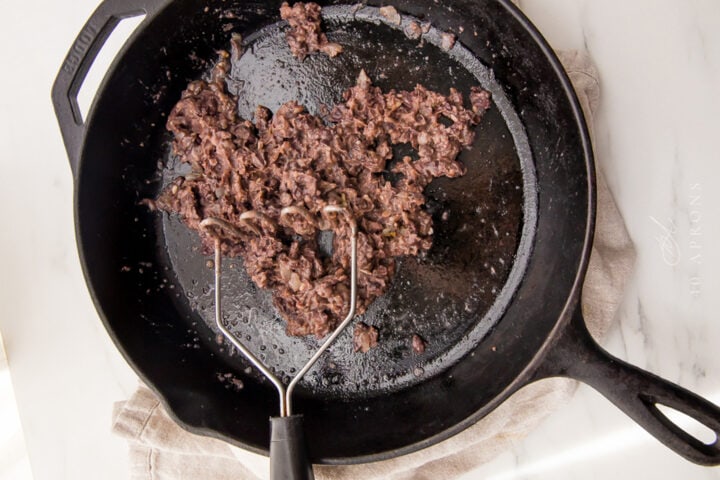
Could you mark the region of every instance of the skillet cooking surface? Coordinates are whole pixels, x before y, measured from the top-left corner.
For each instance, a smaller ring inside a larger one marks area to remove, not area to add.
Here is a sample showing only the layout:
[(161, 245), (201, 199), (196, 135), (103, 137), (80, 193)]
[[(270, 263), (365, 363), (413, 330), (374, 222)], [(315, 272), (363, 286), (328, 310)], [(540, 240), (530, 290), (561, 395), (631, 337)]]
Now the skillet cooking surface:
[[(314, 54), (299, 63), (290, 53), (285, 38), (286, 22), (276, 23), (246, 36), (244, 54), (234, 63), (228, 82), (229, 92), (238, 95), (239, 115), (250, 119), (257, 104), (275, 110), (286, 101), (297, 100), (317, 115), (321, 105), (340, 103), (342, 92), (353, 85), (362, 68), (381, 89), (412, 90), (417, 83), (446, 95), (452, 86), (467, 96), (472, 85), (480, 85), (492, 93), (494, 104), (476, 128), (475, 144), (459, 156), (468, 171), (462, 178), (435, 180), (426, 190), (426, 206), (433, 216), (433, 248), (421, 258), (402, 258), (389, 291), (355, 319), (377, 327), (380, 332), (379, 346), (364, 354), (352, 352), (352, 326), (347, 328), (303, 380), (298, 395), (342, 397), (372, 395), (413, 386), (470, 352), (498, 320), (523, 273), (524, 262), (514, 262), (523, 232), (523, 218), (534, 219), (533, 202), (523, 202), (525, 190), (534, 199), (534, 178), (527, 140), (517, 117), (492, 74), (458, 43), (450, 53), (439, 48), (440, 32), (433, 28), (422, 41), (408, 39), (402, 30), (408, 19), (400, 26), (390, 25), (374, 8), (328, 7), (323, 10), (324, 26), (330, 40), (342, 44), (345, 52), (335, 58)], [(224, 259), (224, 313), (234, 332), (258, 356), (287, 382), (320, 345), (315, 337), (288, 337), (284, 322), (273, 307), (270, 292), (256, 288), (239, 259)], [(161, 243), (166, 244), (170, 269), (176, 273), (178, 305), (194, 336), (194, 342), (212, 350), (233, 371), (264, 381), (220, 334), (214, 323), (213, 274), (209, 258), (198, 253), (199, 238), (174, 216), (163, 215)], [(173, 160), (167, 144), (163, 184), (187, 171), (187, 166)], [(411, 337), (416, 333), (428, 342), (425, 353), (418, 355), (411, 350)], [(412, 152), (409, 146), (395, 146), (395, 159)], [(522, 246), (527, 249), (532, 222), (527, 222)]]

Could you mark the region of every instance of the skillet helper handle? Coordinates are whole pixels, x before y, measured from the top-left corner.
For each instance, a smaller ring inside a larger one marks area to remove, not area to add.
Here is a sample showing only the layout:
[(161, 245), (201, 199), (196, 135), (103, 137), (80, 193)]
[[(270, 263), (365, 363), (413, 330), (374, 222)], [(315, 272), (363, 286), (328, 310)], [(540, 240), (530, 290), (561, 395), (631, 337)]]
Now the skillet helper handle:
[[(697, 464), (711, 466), (720, 464), (720, 407), (677, 385), (616, 358), (605, 351), (592, 338), (578, 310), (556, 345), (551, 350), (537, 377), (566, 376), (583, 382), (595, 388), (653, 436), (680, 455)], [(691, 417), (716, 433), (714, 442), (707, 444), (694, 437), (662, 413), (656, 405), (664, 405)]]
[(303, 427), (303, 415), (291, 415), (282, 417), (274, 417), (270, 418), (271, 426), (270, 459), (270, 480), (314, 480), (312, 465), (308, 457)]
[(52, 88), (52, 100), (66, 150), (74, 177), (76, 173), (85, 130), (85, 124), (78, 105), (77, 96), (86, 76), (98, 53), (112, 32), (122, 19), (153, 12), (168, 0), (106, 0), (95, 10), (78, 35), (65, 58)]

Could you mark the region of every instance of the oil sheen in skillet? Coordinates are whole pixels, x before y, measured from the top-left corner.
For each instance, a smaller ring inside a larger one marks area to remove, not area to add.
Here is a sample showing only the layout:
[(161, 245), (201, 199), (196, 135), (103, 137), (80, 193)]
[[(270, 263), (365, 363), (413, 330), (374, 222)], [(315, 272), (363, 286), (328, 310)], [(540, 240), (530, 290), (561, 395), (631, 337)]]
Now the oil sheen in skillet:
[[(440, 48), (440, 32), (432, 29), (422, 43), (406, 37), (401, 26), (390, 25), (371, 7), (353, 11), (347, 7), (331, 7), (323, 10), (325, 30), (330, 40), (342, 44), (345, 52), (332, 59), (324, 55), (311, 55), (300, 64), (290, 53), (285, 38), (285, 23), (278, 23), (247, 36), (244, 55), (234, 63), (228, 82), (229, 92), (238, 95), (239, 116), (250, 119), (257, 105), (263, 105), (274, 111), (286, 101), (295, 100), (317, 114), (320, 106), (340, 102), (342, 92), (354, 84), (359, 70), (364, 68), (375, 84), (386, 91), (392, 88), (411, 90), (417, 82), (429, 89), (446, 94), (452, 85), (467, 97), (471, 86), (479, 85), (492, 92), (494, 104), (483, 118), (472, 149), (463, 151), (458, 158), (468, 167), (464, 177), (434, 180), (426, 189), (427, 205), (434, 222), (433, 246), (425, 258), (401, 259), (390, 290), (357, 319), (380, 329), (380, 344), (365, 355), (353, 353), (350, 327), (346, 330), (302, 382), (300, 391), (332, 396), (376, 394), (410, 386), (439, 371), (473, 348), (500, 316), (498, 296), (511, 295), (522, 273), (514, 261), (524, 231), (524, 210), (533, 203), (524, 202), (523, 191), (533, 173), (521, 147), (527, 140), (514, 138), (506, 126), (513, 114), (491, 74), (458, 45), (449, 53)], [(318, 339), (290, 337), (285, 332), (285, 323), (276, 312), (269, 292), (258, 289), (246, 274), (239, 259), (224, 260), (224, 315), (238, 336), (269, 366), (282, 376), (294, 373), (317, 348)], [(198, 318), (189, 319), (189, 328), (198, 329), (200, 340), (233, 368), (261, 380), (218, 334), (214, 327), (211, 259), (200, 254), (198, 237), (175, 218), (164, 216), (164, 233), (169, 255), (179, 282)], [(163, 175), (164, 183), (186, 172), (169, 157)], [(412, 351), (413, 333), (427, 340), (425, 353), (418, 355)], [(409, 153), (395, 148), (397, 159)]]

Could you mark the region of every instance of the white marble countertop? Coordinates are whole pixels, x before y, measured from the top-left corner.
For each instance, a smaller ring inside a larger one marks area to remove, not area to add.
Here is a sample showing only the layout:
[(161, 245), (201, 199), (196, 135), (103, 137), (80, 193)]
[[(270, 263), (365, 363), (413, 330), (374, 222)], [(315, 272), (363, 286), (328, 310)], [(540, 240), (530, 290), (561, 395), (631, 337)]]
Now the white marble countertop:
[[(597, 123), (596, 154), (637, 248), (637, 264), (617, 321), (603, 345), (618, 356), (720, 403), (720, 361), (716, 358), (720, 341), (720, 249), (713, 246), (720, 243), (720, 149), (720, 3), (715, 1), (649, 0), (524, 0), (522, 7), (556, 49), (588, 48), (602, 76), (602, 101)], [(98, 0), (60, 1), (5, 2), (0, 31), (0, 51), (5, 73), (0, 78), (0, 161), (2, 165), (0, 212), (6, 223), (0, 234), (0, 325), (34, 479), (128, 479), (125, 442), (109, 434), (112, 403), (128, 397), (136, 386), (135, 376), (115, 349), (97, 317), (84, 284), (75, 247), (72, 211), (72, 180), (50, 103), (50, 86), (65, 53)], [(463, 478), (510, 479), (720, 479), (720, 469), (698, 467), (681, 459), (649, 436), (592, 389), (582, 386), (572, 400), (509, 452)]]

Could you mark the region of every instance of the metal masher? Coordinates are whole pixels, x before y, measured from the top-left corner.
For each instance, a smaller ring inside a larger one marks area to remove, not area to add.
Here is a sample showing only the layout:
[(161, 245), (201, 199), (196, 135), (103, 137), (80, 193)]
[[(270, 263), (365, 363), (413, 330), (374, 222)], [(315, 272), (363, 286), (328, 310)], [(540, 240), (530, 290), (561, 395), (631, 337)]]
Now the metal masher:
[[(294, 414), (292, 407), (292, 393), (299, 382), (351, 321), (354, 317), (356, 308), (357, 270), (357, 223), (346, 208), (334, 205), (328, 205), (321, 210), (325, 214), (342, 214), (351, 227), (350, 290), (350, 307), (347, 315), (291, 380), (287, 386), (230, 331), (222, 320), (221, 283), (222, 262), (221, 239), (210, 230), (217, 227), (241, 238), (243, 234), (237, 227), (221, 219), (210, 217), (200, 221), (200, 227), (214, 237), (215, 322), (220, 331), (277, 389), (280, 402), (280, 416), (271, 418), (270, 465), (270, 480), (310, 480), (314, 478), (311, 464), (308, 458), (302, 424), (303, 418), (301, 414)], [(262, 234), (253, 221), (263, 221), (272, 224), (272, 219), (253, 210), (242, 213), (239, 220), (240, 225), (257, 235)], [(292, 206), (281, 210), (280, 219), (293, 214), (303, 216), (306, 221), (314, 222), (314, 218), (305, 208)]]

